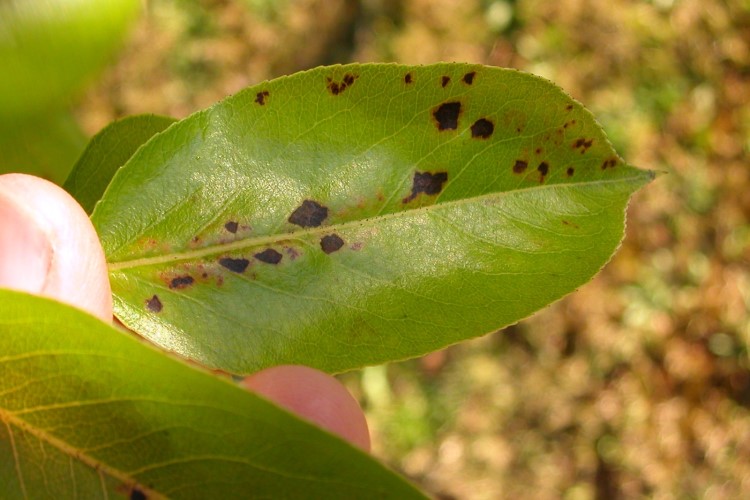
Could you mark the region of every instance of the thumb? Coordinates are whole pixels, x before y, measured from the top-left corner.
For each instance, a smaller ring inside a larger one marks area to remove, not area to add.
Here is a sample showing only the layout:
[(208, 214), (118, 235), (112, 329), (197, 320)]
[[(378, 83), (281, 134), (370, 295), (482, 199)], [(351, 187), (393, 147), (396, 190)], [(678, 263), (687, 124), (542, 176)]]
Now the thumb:
[(0, 286), (50, 297), (75, 306), (107, 321), (112, 320), (112, 301), (104, 254), (95, 231), (85, 212), (75, 200), (61, 188), (45, 180), (24, 174), (0, 174)]

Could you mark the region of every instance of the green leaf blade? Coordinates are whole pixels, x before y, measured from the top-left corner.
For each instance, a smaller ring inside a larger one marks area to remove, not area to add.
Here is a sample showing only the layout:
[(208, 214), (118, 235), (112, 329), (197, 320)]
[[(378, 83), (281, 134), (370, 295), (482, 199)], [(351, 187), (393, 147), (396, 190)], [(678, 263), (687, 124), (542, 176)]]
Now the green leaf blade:
[[(118, 174), (93, 216), (109, 259), (117, 314), (125, 324), (165, 347), (206, 364), (241, 373), (280, 363), (302, 363), (335, 372), (417, 355), (512, 324), (588, 281), (607, 261), (622, 239), (625, 207), (631, 194), (652, 178), (650, 173), (625, 166), (589, 113), (549, 82), (513, 71), (471, 65), (445, 64), (425, 67), (362, 65), (322, 68), (258, 85), (180, 123), (142, 149)], [(159, 311), (148, 305), (153, 296), (160, 299)]]
[(262, 399), (227, 382), (183, 364), (77, 310), (46, 299), (0, 290), (0, 467), (4, 498), (131, 496), (134, 489), (147, 494), (147, 498), (266, 498), (270, 496), (348, 498), (356, 497), (423, 498), (415, 489), (356, 449), (282, 411)]
[(71, 171), (63, 186), (81, 205), (87, 213), (91, 214), (96, 203), (101, 197), (118, 169), (134, 154), (136, 150), (156, 134), (162, 131), (178, 120), (170, 117), (148, 114), (125, 117), (110, 124), (93, 137)]

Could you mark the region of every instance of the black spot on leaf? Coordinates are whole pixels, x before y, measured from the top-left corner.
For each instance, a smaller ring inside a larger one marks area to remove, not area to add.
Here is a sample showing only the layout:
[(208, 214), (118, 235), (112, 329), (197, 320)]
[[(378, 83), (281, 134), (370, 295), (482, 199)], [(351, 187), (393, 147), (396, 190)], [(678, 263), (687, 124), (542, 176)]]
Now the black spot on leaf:
[(466, 73), (463, 77), (462, 81), (468, 85), (472, 85), (476, 72), (473, 71)]
[(319, 227), (328, 215), (328, 208), (312, 200), (304, 200), (302, 204), (291, 214), (288, 220), (292, 223), (304, 227)]
[(148, 496), (140, 490), (136, 488), (133, 488), (130, 493), (129, 499), (132, 500), (147, 500)]
[(412, 189), (410, 195), (403, 199), (403, 203), (407, 203), (413, 200), (421, 193), (429, 195), (434, 195), (438, 194), (442, 191), (443, 185), (447, 180), (448, 176), (447, 172), (438, 172), (434, 173), (417, 171), (414, 175)]
[(172, 289), (182, 289), (188, 287), (194, 283), (194, 277), (187, 275), (184, 276), (176, 277), (171, 280), (169, 287)]
[(158, 296), (154, 294), (151, 298), (146, 300), (146, 306), (149, 311), (156, 313), (160, 312), (162, 310), (163, 306)]
[(262, 252), (254, 254), (254, 257), (260, 261), (265, 263), (272, 264), (278, 264), (282, 259), (283, 255), (276, 250), (269, 248)]
[(517, 174), (520, 174), (524, 172), (528, 166), (528, 162), (523, 160), (516, 160), (516, 161), (513, 167), (513, 172)]
[(605, 170), (609, 168), (614, 168), (617, 164), (617, 159), (613, 157), (606, 160), (602, 163), (601, 168), (603, 170)]
[(239, 258), (238, 259), (225, 257), (226, 258), (220, 258), (218, 262), (223, 267), (233, 272), (238, 273), (243, 273), (249, 265), (249, 259)]
[(441, 85), (444, 89), (450, 82), (451, 78), (448, 76), (442, 76), (441, 81)]
[(408, 72), (404, 77), (404, 81), (406, 84), (410, 84), (413, 82), (413, 78), (412, 73)]
[(239, 226), (237, 221), (230, 221), (224, 224), (224, 226), (226, 230), (233, 234), (237, 232)]
[(547, 162), (541, 162), (537, 168), (537, 169), (540, 173), (542, 178), (546, 176), (549, 172), (549, 166)]
[(433, 111), (433, 115), (437, 123), (438, 130), (442, 131), (447, 130), (455, 130), (458, 126), (458, 120), (461, 110), (461, 103), (453, 101), (451, 102), (447, 102), (442, 104)]
[(473, 138), (486, 139), (492, 135), (494, 131), (494, 126), (493, 122), (485, 118), (479, 118), (471, 127), (471, 133)]
[(575, 171), (576, 170), (572, 167), (568, 167), (566, 171), (566, 173), (568, 177), (572, 177), (574, 175)]
[(579, 149), (582, 154), (586, 153), (588, 149), (593, 145), (593, 139), (578, 138), (573, 144), (573, 149)]
[(265, 105), (267, 99), (269, 95), (269, 91), (263, 91), (258, 93), (257, 92), (255, 102), (261, 106)]
[(334, 95), (338, 95), (353, 85), (358, 76), (353, 74), (347, 73), (340, 82), (335, 82), (332, 78), (328, 77), (327, 80), (327, 87), (330, 93)]
[(321, 237), (320, 244), (322, 250), (327, 254), (333, 253), (338, 250), (344, 245), (344, 241), (336, 234), (332, 234)]

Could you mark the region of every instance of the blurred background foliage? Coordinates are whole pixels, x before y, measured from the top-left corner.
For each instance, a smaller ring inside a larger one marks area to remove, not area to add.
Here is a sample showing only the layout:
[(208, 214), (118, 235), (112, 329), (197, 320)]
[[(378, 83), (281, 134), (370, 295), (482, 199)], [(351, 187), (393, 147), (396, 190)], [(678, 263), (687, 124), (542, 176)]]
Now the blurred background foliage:
[[(627, 235), (620, 251), (599, 276), (572, 295), (517, 325), (416, 360), (371, 368), (342, 377), (367, 410), (377, 455), (440, 498), (509, 498), (750, 498), (750, 192), (750, 0), (403, 0), (149, 0), (117, 60), (74, 104), (75, 122), (90, 136), (114, 119), (134, 113), (157, 113), (181, 118), (253, 83), (322, 64), (374, 61), (415, 63), (466, 61), (523, 69), (551, 79), (592, 110), (628, 163), (668, 173), (637, 194), (629, 211)], [(58, 126), (51, 118), (43, 126)]]

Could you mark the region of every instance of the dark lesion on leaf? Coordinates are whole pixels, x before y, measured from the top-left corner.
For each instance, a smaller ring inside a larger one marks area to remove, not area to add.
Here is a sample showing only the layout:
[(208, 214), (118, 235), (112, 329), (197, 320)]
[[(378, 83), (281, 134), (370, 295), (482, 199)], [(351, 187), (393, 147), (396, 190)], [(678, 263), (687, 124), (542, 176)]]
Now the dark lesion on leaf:
[(225, 257), (219, 259), (218, 263), (223, 267), (233, 272), (238, 273), (243, 273), (247, 268), (250, 262), (248, 259), (242, 258), (233, 258)]
[(582, 155), (587, 152), (592, 145), (594, 141), (593, 139), (578, 138), (574, 141), (572, 145), (573, 149), (579, 149)]
[(341, 237), (336, 234), (329, 234), (331, 235), (326, 235), (321, 238), (320, 243), (321, 248), (326, 254), (330, 254), (337, 251), (342, 248), (345, 243)]
[(528, 166), (528, 162), (524, 160), (519, 159), (515, 161), (513, 168), (513, 172), (517, 174), (521, 174), (522, 173), (526, 170)]
[(441, 81), (441, 86), (444, 88), (450, 83), (451, 79), (449, 76), (442, 76)]
[(470, 85), (472, 84), (474, 79), (476, 75), (476, 71), (472, 71), (465, 74), (462, 79), (465, 84)]
[(358, 76), (350, 73), (344, 75), (342, 80), (338, 82), (334, 81), (331, 77), (327, 77), (327, 87), (329, 91), (332, 95), (338, 95), (345, 91), (345, 90), (353, 85)]
[(269, 96), (270, 95), (268, 91), (261, 91), (256, 94), (256, 97), (255, 102), (260, 105), (262, 106), (266, 104), (266, 101)]
[(438, 130), (442, 131), (447, 130), (454, 130), (458, 128), (458, 121), (461, 111), (461, 103), (456, 101), (452, 101), (443, 103), (432, 111)]
[(144, 492), (137, 488), (133, 488), (130, 493), (129, 498), (129, 500), (147, 500), (148, 498), (146, 494)]
[(154, 294), (151, 298), (146, 300), (146, 308), (150, 311), (155, 313), (159, 313), (164, 308), (158, 296)]
[(183, 289), (190, 286), (194, 283), (194, 278), (189, 275), (184, 275), (186, 276), (181, 276), (173, 278), (169, 284), (169, 288), (174, 289)]
[(548, 175), (549, 171), (549, 165), (548, 163), (543, 161), (538, 165), (537, 170), (540, 174), (540, 182), (544, 182), (544, 178)]
[(234, 234), (238, 231), (239, 227), (239, 226), (238, 222), (234, 221), (229, 221), (224, 224), (224, 228), (229, 232), (233, 234)]
[(404, 82), (407, 84), (411, 84), (413, 81), (413, 76), (411, 72), (408, 72), (404, 77)]
[(274, 249), (269, 248), (261, 252), (255, 254), (254, 257), (260, 261), (269, 264), (277, 264), (281, 261), (283, 257), (281, 253)]
[(307, 199), (296, 209), (292, 213), (288, 219), (289, 222), (302, 227), (319, 227), (328, 216), (328, 208), (315, 201)]
[(488, 139), (493, 134), (494, 130), (494, 123), (486, 118), (481, 118), (471, 125), (471, 134), (473, 138), (484, 139)]
[(565, 109), (566, 111), (570, 111), (573, 110), (574, 106), (573, 104), (568, 104)]
[(418, 171), (414, 173), (412, 189), (410, 195), (406, 197), (401, 201), (404, 203), (408, 203), (416, 198), (419, 194), (436, 195), (442, 191), (443, 185), (448, 180), (448, 172), (442, 171), (433, 173), (429, 172), (422, 172)]
[(571, 177), (574, 175), (575, 171), (574, 167), (568, 167), (566, 171), (566, 175), (569, 177)]
[(613, 157), (611, 157), (603, 162), (601, 166), (601, 170), (605, 170), (609, 168), (614, 168), (617, 164), (617, 158)]

